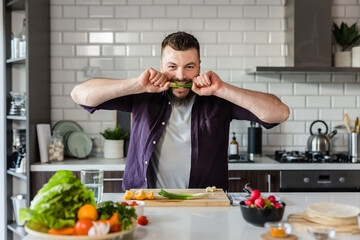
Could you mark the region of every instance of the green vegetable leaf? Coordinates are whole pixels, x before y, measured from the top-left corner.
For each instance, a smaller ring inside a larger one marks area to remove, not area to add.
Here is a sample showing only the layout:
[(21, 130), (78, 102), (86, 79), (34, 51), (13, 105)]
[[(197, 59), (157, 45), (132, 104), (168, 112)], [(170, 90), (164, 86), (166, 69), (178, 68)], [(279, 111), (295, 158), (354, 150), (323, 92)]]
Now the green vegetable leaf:
[(172, 88), (182, 88), (180, 87), (187, 88), (191, 88), (193, 84), (192, 82), (189, 82), (185, 84), (179, 84), (175, 82), (171, 82), (169, 87)]
[(81, 182), (71, 171), (63, 170), (55, 173), (50, 179), (38, 192), (31, 202), (30, 208), (20, 209), (19, 217), (21, 222), (29, 220), (45, 227), (57, 229), (68, 226), (71, 227), (75, 225), (78, 209), (82, 206), (89, 203), (95, 206), (94, 192), (87, 190)]
[(162, 188), (158, 194), (165, 197), (172, 199), (180, 199), (184, 200), (195, 199), (199, 199), (208, 197), (209, 194), (205, 193), (189, 194), (177, 194), (168, 192), (163, 189)]

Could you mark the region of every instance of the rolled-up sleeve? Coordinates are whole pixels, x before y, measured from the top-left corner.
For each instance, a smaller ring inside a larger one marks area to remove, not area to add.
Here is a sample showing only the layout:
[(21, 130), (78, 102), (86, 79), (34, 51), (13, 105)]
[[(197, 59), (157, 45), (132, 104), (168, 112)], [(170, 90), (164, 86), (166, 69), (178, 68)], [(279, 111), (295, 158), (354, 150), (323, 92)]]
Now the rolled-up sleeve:
[(125, 112), (130, 112), (132, 111), (133, 101), (133, 96), (131, 95), (127, 96), (125, 96), (109, 100), (95, 107), (86, 106), (84, 105), (79, 105), (83, 108), (92, 114), (93, 113), (97, 110), (117, 110)]
[(232, 117), (233, 119), (242, 120), (247, 120), (257, 122), (265, 128), (268, 129), (272, 128), (278, 125), (280, 123), (268, 123), (260, 120), (258, 117), (248, 110), (237, 105), (233, 104), (232, 111)]

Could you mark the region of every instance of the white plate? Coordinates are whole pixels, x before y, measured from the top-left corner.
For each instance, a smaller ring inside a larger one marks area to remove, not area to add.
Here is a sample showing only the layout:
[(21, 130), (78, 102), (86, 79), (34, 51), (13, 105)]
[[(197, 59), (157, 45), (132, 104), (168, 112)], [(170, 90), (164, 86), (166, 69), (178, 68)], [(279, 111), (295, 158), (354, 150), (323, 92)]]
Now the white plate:
[(133, 221), (133, 224), (132, 229), (124, 231), (114, 233), (110, 233), (106, 235), (102, 236), (91, 236), (93, 237), (87, 236), (76, 236), (58, 235), (50, 234), (36, 231), (29, 228), (25, 225), (25, 231), (30, 235), (35, 237), (39, 237), (43, 239), (66, 240), (103, 240), (116, 239), (119, 237), (125, 237), (125, 236), (130, 238), (135, 230), (137, 225), (136, 221)]
[(60, 136), (61, 134), (62, 138), (67, 132), (72, 130), (73, 131), (83, 131), (82, 127), (77, 123), (75, 121), (67, 120), (63, 120), (58, 122), (54, 125), (54, 126), (52, 130), (55, 131), (57, 131)]
[(68, 137), (66, 142), (67, 148), (68, 153), (73, 156), (79, 158), (84, 158), (88, 156), (91, 152), (92, 148), (92, 143), (91, 139), (85, 132), (81, 131), (73, 131)]
[(319, 202), (309, 205), (307, 208), (307, 210), (320, 215), (329, 217), (342, 218), (346, 218), (357, 217), (360, 212), (360, 208), (350, 205), (342, 204), (331, 202)]

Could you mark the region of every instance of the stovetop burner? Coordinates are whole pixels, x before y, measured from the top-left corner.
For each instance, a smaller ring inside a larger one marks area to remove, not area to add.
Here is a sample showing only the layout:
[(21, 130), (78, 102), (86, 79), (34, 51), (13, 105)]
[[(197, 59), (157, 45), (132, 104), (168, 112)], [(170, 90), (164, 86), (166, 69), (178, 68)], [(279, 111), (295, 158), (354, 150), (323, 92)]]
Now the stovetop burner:
[(351, 160), (349, 159), (347, 154), (343, 153), (330, 154), (326, 153), (312, 152), (307, 151), (305, 152), (279, 150), (281, 151), (275, 151), (275, 160), (282, 163), (351, 163)]

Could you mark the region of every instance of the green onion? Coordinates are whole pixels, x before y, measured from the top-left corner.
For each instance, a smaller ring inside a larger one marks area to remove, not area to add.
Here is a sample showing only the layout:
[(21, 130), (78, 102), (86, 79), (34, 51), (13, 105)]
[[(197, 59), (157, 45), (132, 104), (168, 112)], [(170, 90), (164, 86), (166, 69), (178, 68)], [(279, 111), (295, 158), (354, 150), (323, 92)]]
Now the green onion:
[(166, 191), (163, 189), (162, 188), (158, 194), (165, 197), (172, 199), (181, 199), (185, 200), (194, 199), (199, 199), (207, 197), (209, 195), (206, 193), (188, 194), (180, 194), (170, 193)]
[(192, 82), (189, 82), (185, 84), (179, 84), (175, 82), (171, 82), (169, 87), (174, 88), (180, 88), (182, 87), (187, 88), (191, 88), (192, 86)]

